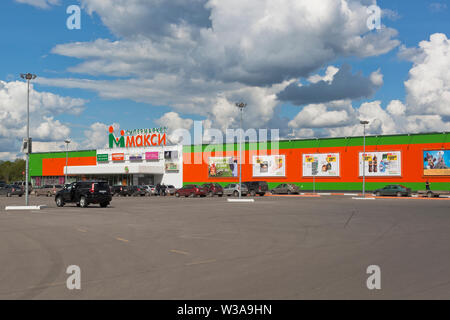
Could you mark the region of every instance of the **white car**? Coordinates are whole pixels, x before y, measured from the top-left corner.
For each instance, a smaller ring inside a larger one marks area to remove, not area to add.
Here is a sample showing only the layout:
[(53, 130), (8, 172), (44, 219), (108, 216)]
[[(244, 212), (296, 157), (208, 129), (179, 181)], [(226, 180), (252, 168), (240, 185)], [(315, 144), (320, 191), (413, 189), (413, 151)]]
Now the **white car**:
[(156, 195), (156, 187), (153, 185), (147, 185), (143, 186), (146, 190), (149, 195), (149, 196)]
[[(233, 183), (234, 184), (229, 184), (224, 187), (223, 189), (224, 195), (229, 196), (234, 195), (232, 196), (238, 197), (239, 195), (239, 184)], [(247, 196), (248, 192), (248, 189), (246, 185), (244, 184), (242, 184), (242, 196)]]

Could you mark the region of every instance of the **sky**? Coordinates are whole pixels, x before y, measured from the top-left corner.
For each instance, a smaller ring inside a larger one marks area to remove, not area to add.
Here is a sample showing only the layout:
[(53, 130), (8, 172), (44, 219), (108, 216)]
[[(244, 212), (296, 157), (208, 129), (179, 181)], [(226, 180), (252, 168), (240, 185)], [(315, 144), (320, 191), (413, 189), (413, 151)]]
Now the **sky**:
[[(279, 129), (281, 138), (313, 138), (362, 135), (361, 119), (370, 121), (367, 134), (391, 134), (450, 131), (450, 4), (448, 0), (413, 1), (395, 0), (384, 1), (366, 0), (226, 0), (69, 0), (2, 0), (0, 4), (0, 160), (20, 158), (21, 140), (26, 136), (26, 109), (27, 87), (20, 74), (29, 72), (37, 75), (30, 88), (30, 128), (34, 152), (63, 150), (66, 137), (72, 140), (71, 149), (103, 148), (107, 141), (107, 130), (110, 125), (122, 129), (167, 127), (170, 134), (181, 128), (192, 131), (194, 121), (202, 121), (206, 141), (211, 141), (211, 131), (239, 127), (239, 114), (234, 102), (243, 101), (247, 103), (243, 119), (244, 129)], [(67, 9), (74, 5), (80, 8), (80, 28), (69, 28), (67, 22), (75, 22), (73, 12)]]

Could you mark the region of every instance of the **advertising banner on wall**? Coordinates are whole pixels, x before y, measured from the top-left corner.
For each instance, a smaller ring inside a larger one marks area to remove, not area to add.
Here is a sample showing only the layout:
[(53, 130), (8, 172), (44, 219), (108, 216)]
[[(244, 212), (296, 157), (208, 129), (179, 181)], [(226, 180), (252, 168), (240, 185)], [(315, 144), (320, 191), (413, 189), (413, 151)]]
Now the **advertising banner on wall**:
[(168, 172), (177, 172), (179, 171), (179, 167), (177, 163), (173, 163), (169, 162), (170, 163), (165, 163), (165, 171)]
[(427, 176), (450, 176), (450, 150), (431, 150), (427, 151), (423, 151), (424, 175)]
[(159, 152), (146, 152), (145, 155), (145, 159), (148, 160), (159, 160)]
[(363, 162), (365, 167), (365, 176), (401, 176), (401, 152), (397, 151), (387, 151), (385, 152), (366, 152), (365, 162), (363, 159), (363, 152), (359, 152), (359, 175), (362, 176), (363, 174)]
[(209, 157), (208, 164), (208, 173), (209, 177), (238, 177), (238, 165), (236, 157)]
[(303, 154), (303, 177), (310, 177), (314, 176), (321, 177), (339, 177), (340, 173), (340, 157), (339, 153), (328, 153), (324, 154)]
[(112, 161), (124, 161), (125, 159), (125, 155), (122, 153), (113, 153), (111, 159), (112, 157)]
[(266, 155), (264, 156), (253, 156), (253, 177), (284, 177), (286, 174), (286, 166), (285, 155)]

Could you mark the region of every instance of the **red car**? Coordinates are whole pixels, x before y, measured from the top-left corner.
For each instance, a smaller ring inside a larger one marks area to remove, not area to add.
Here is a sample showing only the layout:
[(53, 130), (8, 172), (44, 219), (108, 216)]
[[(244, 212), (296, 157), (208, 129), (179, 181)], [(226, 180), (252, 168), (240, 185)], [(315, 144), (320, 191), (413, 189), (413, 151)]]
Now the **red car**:
[(175, 192), (175, 196), (178, 197), (182, 196), (187, 197), (203, 197), (207, 195), (207, 189), (201, 186), (195, 185), (186, 185), (181, 188), (176, 190)]

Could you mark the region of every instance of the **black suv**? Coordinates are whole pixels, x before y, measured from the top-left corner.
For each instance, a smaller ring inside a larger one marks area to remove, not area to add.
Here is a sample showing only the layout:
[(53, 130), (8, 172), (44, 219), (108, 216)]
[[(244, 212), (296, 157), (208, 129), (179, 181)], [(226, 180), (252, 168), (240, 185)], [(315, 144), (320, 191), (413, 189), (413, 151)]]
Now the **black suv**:
[(264, 196), (266, 192), (270, 191), (269, 190), (268, 185), (266, 181), (252, 181), (250, 182), (243, 182), (247, 187), (248, 191), (251, 196), (256, 196), (254, 195), (259, 194), (260, 196)]
[(82, 181), (78, 182), (75, 182), (65, 186), (64, 188), (56, 193), (55, 198), (56, 205), (59, 207), (63, 207), (65, 203), (75, 203), (81, 207), (87, 207), (90, 203), (98, 204), (102, 207), (107, 207), (110, 203), (112, 199), (109, 186), (107, 182), (103, 181)]
[(201, 186), (207, 189), (207, 195), (211, 197), (215, 195), (217, 195), (220, 197), (222, 197), (224, 192), (223, 189), (223, 188), (220, 184), (216, 183), (206, 183)]

